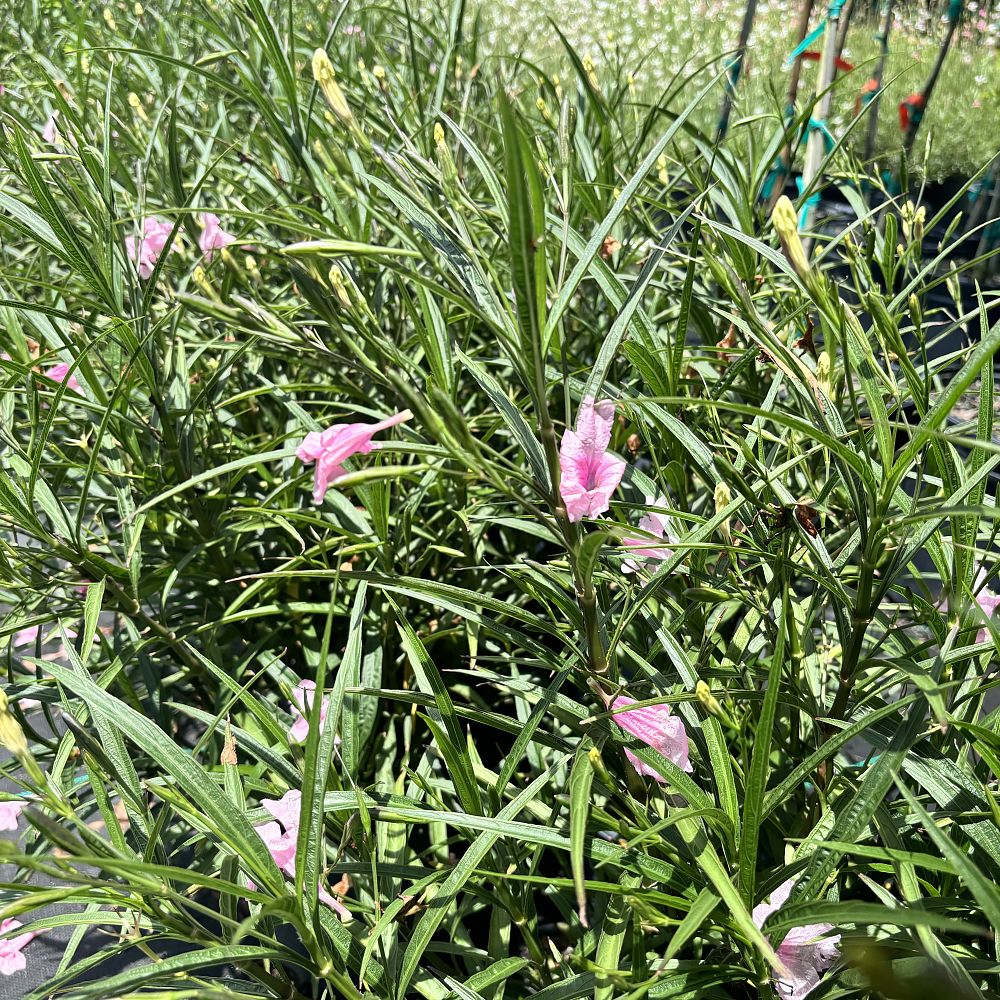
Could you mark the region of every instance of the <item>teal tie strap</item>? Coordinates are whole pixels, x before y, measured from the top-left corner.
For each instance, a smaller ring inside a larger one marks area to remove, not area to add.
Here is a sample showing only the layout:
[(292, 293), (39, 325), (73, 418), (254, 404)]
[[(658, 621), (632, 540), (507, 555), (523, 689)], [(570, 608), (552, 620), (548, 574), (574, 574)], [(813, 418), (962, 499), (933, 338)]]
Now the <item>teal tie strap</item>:
[(808, 128), (814, 131), (818, 131), (822, 134), (824, 141), (824, 146), (827, 152), (831, 152), (836, 145), (836, 141), (829, 130), (825, 121), (820, 119), (809, 118)]
[[(820, 193), (817, 191), (805, 200), (800, 210), (798, 218), (798, 224), (800, 229), (804, 229), (807, 224), (809, 215), (811, 210), (819, 205), (820, 199)], [(796, 184), (800, 197), (803, 189), (803, 179), (800, 175), (796, 180)]]
[(766, 201), (770, 200), (778, 183), (783, 183), (784, 178), (788, 172), (788, 168), (779, 157), (771, 167), (762, 185), (761, 194), (762, 199)]
[(959, 20), (962, 10), (962, 0), (950, 0), (950, 2), (947, 17), (950, 22), (955, 22)]
[[(786, 67), (792, 65), (809, 47), (823, 36), (831, 20), (838, 18), (844, 5), (845, 0), (831, 0), (827, 14), (817, 27), (805, 37), (786, 59)], [(961, 0), (958, 0), (959, 6), (961, 6)]]
[(822, 37), (825, 32), (828, 20), (824, 19), (819, 26), (807, 35), (803, 40), (790, 54), (787, 58), (785, 63), (786, 67), (791, 65), (815, 42)]

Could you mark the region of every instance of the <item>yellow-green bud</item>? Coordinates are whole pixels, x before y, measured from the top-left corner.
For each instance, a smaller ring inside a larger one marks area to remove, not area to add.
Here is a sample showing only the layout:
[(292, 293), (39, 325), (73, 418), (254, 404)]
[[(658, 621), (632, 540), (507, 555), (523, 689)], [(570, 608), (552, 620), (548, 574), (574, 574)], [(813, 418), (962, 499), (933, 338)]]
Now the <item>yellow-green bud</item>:
[(602, 755), (597, 747), (592, 747), (588, 752), (588, 758), (591, 766), (595, 774), (600, 780), (611, 788), (615, 788), (616, 784), (612, 779), (603, 761)]
[(721, 705), (712, 693), (707, 683), (700, 679), (697, 683), (695, 692), (699, 702), (703, 705), (708, 712), (716, 716), (720, 716), (724, 715)]
[(323, 92), (324, 96), (334, 113), (345, 123), (354, 125), (354, 117), (343, 93), (336, 81), (333, 66), (326, 52), (321, 48), (317, 48), (314, 53), (312, 62), (313, 76)]
[[(728, 486), (724, 481), (720, 481), (715, 488), (714, 495), (715, 509), (717, 514), (726, 508), (732, 501), (732, 495)], [(720, 532), (727, 543), (732, 541), (731, 528), (730, 519), (727, 517), (719, 526)]]
[(778, 200), (772, 213), (771, 220), (786, 255), (796, 272), (803, 281), (808, 281), (810, 277), (810, 268), (798, 230), (798, 222), (794, 207), (788, 196), (782, 195)]
[(352, 301), (344, 278), (343, 273), (338, 265), (334, 264), (330, 268), (328, 276), (330, 284), (342, 306), (348, 309), (352, 307)]
[(131, 92), (128, 95), (128, 102), (129, 104), (143, 122), (148, 122), (148, 116), (137, 93)]
[(7, 697), (4, 692), (0, 690), (0, 745), (18, 758), (23, 758), (28, 752), (28, 743), (22, 728), (10, 711)]

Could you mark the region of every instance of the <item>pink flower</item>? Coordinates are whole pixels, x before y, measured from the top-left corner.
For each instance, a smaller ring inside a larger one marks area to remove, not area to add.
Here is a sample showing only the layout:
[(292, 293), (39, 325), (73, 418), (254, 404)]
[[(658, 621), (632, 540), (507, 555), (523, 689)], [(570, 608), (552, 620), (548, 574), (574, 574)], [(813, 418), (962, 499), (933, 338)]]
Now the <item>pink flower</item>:
[(0, 802), (0, 830), (16, 830), (18, 819), (24, 806), (24, 802), (18, 802), (9, 801), (5, 802)]
[(586, 397), (580, 405), (574, 430), (566, 429), (560, 447), (560, 494), (565, 504), (569, 520), (575, 522), (584, 517), (596, 517), (608, 510), (610, 497), (620, 483), (626, 464), (624, 460), (608, 450), (616, 405), (611, 399), (596, 403), (592, 397)]
[[(294, 878), (301, 811), (301, 791), (289, 789), (280, 800), (263, 799), (262, 806), (275, 817), (276, 822), (269, 822), (255, 827), (277, 866), (287, 877)], [(350, 918), (350, 911), (321, 885), (318, 892), (318, 898), (343, 918)]]
[[(819, 983), (823, 972), (836, 962), (839, 956), (840, 935), (826, 936), (834, 927), (829, 924), (814, 924), (794, 928), (785, 936), (776, 952), (785, 970), (775, 980), (776, 991), (783, 1000), (803, 1000)], [(789, 879), (776, 888), (767, 901), (761, 902), (752, 912), (753, 919), (758, 928), (762, 928), (767, 918), (785, 904), (795, 883), (795, 879)]]
[[(634, 573), (653, 562), (666, 560), (672, 553), (672, 548), (654, 545), (653, 537), (674, 543), (678, 539), (672, 529), (671, 518), (655, 511), (646, 511), (639, 522), (638, 528), (646, 533), (646, 537), (629, 537), (622, 540), (626, 547), (636, 550), (639, 559), (625, 559), (622, 564), (622, 572), (627, 573)], [(664, 497), (656, 499), (647, 495), (645, 499), (647, 506), (665, 507), (668, 503)]]
[[(668, 705), (655, 705), (611, 715), (612, 720), (624, 730), (657, 751), (684, 771), (689, 772), (694, 771), (689, 759), (688, 737), (682, 719), (672, 714)], [(626, 756), (638, 774), (652, 777), (659, 782), (664, 783), (663, 777), (629, 750), (625, 749)], [(620, 695), (611, 706), (616, 710), (635, 703), (635, 699)]]
[(153, 217), (145, 218), (143, 229), (144, 234), (137, 244), (135, 237), (131, 235), (125, 238), (126, 251), (130, 260), (136, 265), (141, 278), (148, 279), (152, 274), (157, 261), (166, 246), (173, 228), (172, 224)]
[[(29, 932), (15, 937), (8, 937), (0, 941), (0, 974), (7, 975), (22, 971), (26, 968), (26, 959), (21, 953), (22, 949), (36, 936), (36, 932)], [(6, 918), (0, 924), (0, 935), (17, 929), (24, 925), (12, 918)]]
[(0, 830), (9, 831), (17, 830), (18, 821), (24, 805), (22, 802), (8, 800), (0, 803)]
[[(314, 681), (308, 680), (301, 680), (297, 686), (298, 697), (293, 697), (292, 712), (295, 721), (289, 731), (290, 742), (301, 743), (307, 739), (309, 732), (309, 724), (308, 715), (311, 710), (316, 685)], [(320, 710), (320, 724), (321, 728), (325, 723), (329, 706), (329, 695), (322, 699)]]
[(11, 642), (14, 647), (24, 646), (35, 643), (41, 626), (35, 625), (26, 627), (14, 633)]
[[(977, 604), (987, 619), (991, 619), (1000, 603), (1000, 595), (995, 594), (985, 586), (988, 576), (984, 570), (980, 568), (973, 586), (977, 591), (975, 599)], [(990, 632), (988, 628), (982, 628), (977, 635), (977, 642), (984, 642), (989, 638)]]
[(412, 418), (412, 411), (404, 410), (375, 424), (359, 423), (335, 424), (321, 432), (309, 432), (295, 453), (302, 462), (316, 462), (313, 495), (315, 503), (321, 503), (331, 482), (345, 474), (343, 463), (354, 454), (366, 454), (380, 445), (372, 440), (372, 435)]
[(61, 362), (49, 367), (45, 372), (46, 377), (57, 383), (66, 383), (69, 389), (82, 393), (82, 388), (75, 375), (70, 373), (70, 365)]
[(216, 215), (207, 212), (202, 215), (203, 229), (198, 242), (199, 248), (205, 256), (206, 261), (211, 261), (215, 251), (223, 249), (235, 241), (235, 237), (222, 229), (219, 224), (220, 220)]
[(42, 131), (42, 138), (47, 144), (54, 145), (58, 142), (59, 135), (56, 120), (59, 115), (59, 111), (57, 110), (51, 113), (46, 121)]

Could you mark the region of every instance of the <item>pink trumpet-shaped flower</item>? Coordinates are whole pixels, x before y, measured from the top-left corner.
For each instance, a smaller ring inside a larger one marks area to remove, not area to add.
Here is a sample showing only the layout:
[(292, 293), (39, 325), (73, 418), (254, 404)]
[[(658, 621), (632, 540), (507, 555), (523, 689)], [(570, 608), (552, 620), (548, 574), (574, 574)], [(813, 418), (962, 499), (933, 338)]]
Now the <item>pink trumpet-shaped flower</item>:
[[(314, 681), (308, 680), (301, 680), (297, 686), (296, 693), (293, 697), (292, 710), (294, 721), (289, 731), (290, 742), (301, 743), (307, 739), (309, 732), (309, 721), (308, 717), (312, 704), (316, 686)], [(320, 726), (324, 726), (329, 706), (329, 695), (322, 698), (320, 709)]]
[[(0, 974), (7, 975), (22, 971), (26, 968), (26, 960), (21, 950), (36, 936), (36, 932), (29, 932), (18, 936), (7, 937), (0, 941)], [(8, 917), (0, 923), (0, 934), (13, 931), (23, 926), (19, 921)]]
[(235, 241), (235, 237), (221, 228), (218, 216), (207, 212), (202, 214), (203, 229), (198, 242), (199, 247), (208, 263), (212, 260), (214, 252), (223, 249)]
[[(646, 511), (639, 522), (638, 528), (646, 533), (646, 537), (627, 537), (622, 542), (627, 548), (635, 550), (637, 558), (630, 558), (623, 561), (621, 570), (626, 573), (635, 573), (651, 563), (665, 560), (671, 556), (672, 548), (656, 545), (654, 538), (662, 539), (675, 544), (677, 538), (672, 528), (671, 519), (666, 515), (653, 511)], [(647, 506), (665, 507), (667, 502), (664, 496), (656, 499), (650, 496), (645, 496)]]
[(619, 485), (626, 466), (625, 460), (607, 450), (610, 442), (615, 410), (615, 402), (607, 399), (595, 404), (593, 397), (585, 397), (578, 410), (575, 428), (564, 432), (560, 448), (560, 494), (565, 504), (568, 518), (572, 523), (585, 517), (596, 517), (608, 510), (611, 496)]
[(386, 419), (373, 424), (361, 423), (335, 424), (321, 432), (309, 432), (295, 453), (302, 462), (316, 462), (313, 495), (315, 503), (321, 503), (330, 484), (345, 474), (343, 463), (355, 454), (367, 454), (380, 444), (371, 440), (374, 434), (410, 419), (413, 414), (408, 410), (404, 410)]
[[(803, 1000), (819, 983), (823, 972), (836, 962), (839, 956), (840, 935), (825, 936), (834, 928), (829, 924), (812, 924), (794, 928), (785, 936), (776, 950), (777, 955), (784, 967), (784, 971), (776, 974), (775, 983), (776, 993), (784, 1000)], [(760, 903), (752, 912), (753, 919), (758, 928), (762, 928), (768, 917), (782, 907), (787, 901), (795, 883), (795, 879), (788, 879), (773, 891), (769, 899)]]
[(9, 800), (0, 802), (0, 830), (7, 831), (12, 831), (17, 829), (18, 821), (24, 806), (23, 802)]
[[(693, 768), (689, 759), (688, 737), (682, 719), (672, 714), (668, 705), (654, 705), (611, 715), (612, 720), (627, 732), (657, 751), (684, 771), (691, 772)], [(625, 749), (626, 756), (638, 774), (652, 777), (661, 784), (666, 780), (657, 772), (629, 750)], [(620, 695), (611, 706), (616, 710), (635, 703), (635, 699)]]
[(50, 145), (54, 145), (57, 143), (59, 136), (58, 128), (56, 120), (59, 115), (59, 111), (57, 110), (51, 113), (43, 126), (42, 137), (45, 142)]
[(55, 382), (67, 384), (68, 388), (79, 393), (82, 392), (82, 388), (75, 375), (70, 373), (70, 364), (60, 362), (49, 367), (45, 372), (46, 377)]
[[(279, 869), (294, 880), (301, 811), (301, 791), (291, 790), (284, 794), (280, 800), (262, 799), (262, 806), (275, 817), (275, 821), (259, 825), (255, 828)], [(349, 910), (335, 898), (321, 885), (318, 890), (318, 899), (343, 918), (349, 919), (351, 915)]]
[(154, 217), (149, 217), (144, 220), (143, 235), (137, 243), (135, 236), (128, 236), (125, 240), (126, 251), (130, 259), (136, 266), (141, 279), (148, 279), (152, 274), (157, 261), (166, 248), (173, 228), (172, 224)]

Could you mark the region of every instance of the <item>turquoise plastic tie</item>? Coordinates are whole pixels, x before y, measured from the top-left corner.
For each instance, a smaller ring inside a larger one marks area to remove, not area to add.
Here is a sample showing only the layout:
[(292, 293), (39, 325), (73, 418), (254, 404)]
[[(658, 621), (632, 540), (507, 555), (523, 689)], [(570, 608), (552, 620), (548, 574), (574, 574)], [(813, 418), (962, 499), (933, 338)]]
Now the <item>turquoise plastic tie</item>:
[[(808, 34), (786, 59), (786, 67), (792, 65), (798, 57), (802, 55), (811, 45), (823, 36), (830, 21), (839, 17), (846, 0), (831, 0), (827, 15), (813, 31)], [(960, 6), (962, 0), (958, 0)]]
[(824, 19), (819, 26), (806, 36), (803, 40), (792, 52), (786, 59), (786, 67), (792, 65), (798, 57), (802, 55), (813, 43), (823, 36), (827, 26), (828, 19)]
[(808, 124), (809, 129), (821, 132), (827, 152), (831, 151), (836, 145), (836, 141), (830, 132), (825, 120), (810, 118)]
[[(820, 199), (820, 194), (818, 191), (807, 198), (799, 212), (798, 223), (800, 229), (804, 229), (806, 226), (810, 209), (818, 206)], [(803, 179), (800, 175), (796, 180), (796, 184), (800, 197), (803, 189)]]

